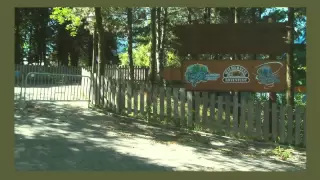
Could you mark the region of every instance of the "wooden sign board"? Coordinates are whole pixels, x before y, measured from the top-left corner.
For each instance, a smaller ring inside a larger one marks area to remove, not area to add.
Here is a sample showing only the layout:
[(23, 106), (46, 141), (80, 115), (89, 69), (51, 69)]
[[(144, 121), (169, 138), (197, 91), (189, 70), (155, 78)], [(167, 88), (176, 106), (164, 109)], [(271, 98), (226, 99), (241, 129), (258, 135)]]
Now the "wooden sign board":
[(295, 92), (302, 93), (306, 93), (306, 86), (299, 86), (295, 87)]
[[(190, 61), (185, 61), (182, 65), (180, 79), (185, 85), (186, 90), (197, 91), (234, 91), (257, 92), (280, 92), (286, 90), (286, 70), (285, 63), (283, 62), (268, 60), (246, 60), (218, 61), (197, 61), (194, 60)], [(177, 80), (178, 75), (173, 77), (169, 74), (176, 74), (180, 71), (177, 69), (167, 69), (165, 79), (170, 80)]]
[(237, 23), (239, 24), (208, 24), (186, 25), (180, 25), (175, 27), (174, 32), (178, 39), (174, 44), (175, 47), (178, 51), (179, 55), (196, 54), (222, 53), (231, 54), (251, 53), (254, 54), (270, 54), (279, 55), (289, 51), (289, 46), (286, 42), (287, 32), (287, 28), (285, 23), (268, 23), (246, 24)]
[(181, 74), (181, 70), (180, 68), (176, 68), (166, 67), (166, 69), (165, 67), (161, 73), (161, 75), (164, 79), (172, 81), (181, 81), (182, 79)]

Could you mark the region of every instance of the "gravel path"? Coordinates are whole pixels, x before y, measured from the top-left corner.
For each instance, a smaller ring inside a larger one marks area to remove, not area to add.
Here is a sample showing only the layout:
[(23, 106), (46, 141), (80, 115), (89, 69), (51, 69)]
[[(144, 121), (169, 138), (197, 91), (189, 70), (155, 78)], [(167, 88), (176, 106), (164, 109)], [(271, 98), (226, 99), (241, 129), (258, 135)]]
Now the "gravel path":
[(271, 149), (268, 145), (258, 145), (242, 142), (224, 137), (208, 137), (209, 143), (203, 144), (200, 135), (190, 135), (149, 126), (141, 123), (126, 122), (89, 109), (86, 102), (65, 102), (63, 103), (40, 103), (29, 105), (25, 111), (15, 113), (15, 165), (17, 170), (54, 170), (69, 171), (73, 170), (116, 171), (289, 171), (304, 170), (306, 161), (304, 152), (295, 152), (295, 156), (285, 162), (263, 154)]

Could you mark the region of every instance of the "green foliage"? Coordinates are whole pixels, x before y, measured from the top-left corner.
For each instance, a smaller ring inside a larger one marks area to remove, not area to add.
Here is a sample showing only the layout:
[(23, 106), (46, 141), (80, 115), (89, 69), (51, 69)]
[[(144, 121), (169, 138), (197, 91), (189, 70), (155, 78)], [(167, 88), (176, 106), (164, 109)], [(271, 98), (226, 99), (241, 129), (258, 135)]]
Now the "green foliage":
[(52, 14), (50, 16), (51, 19), (56, 20), (59, 24), (63, 24), (68, 23), (66, 26), (66, 28), (70, 33), (71, 36), (76, 36), (78, 27), (82, 24), (81, 19), (81, 17), (77, 16), (72, 9), (73, 8), (63, 7), (54, 7), (53, 10)]
[(294, 76), (295, 81), (295, 85), (306, 85), (306, 52), (305, 50), (301, 51), (296, 50), (294, 53), (294, 62), (293, 69), (295, 77)]
[[(134, 65), (137, 66), (145, 66), (149, 67), (150, 65), (150, 54), (149, 56), (151, 49), (151, 43), (150, 43), (146, 45), (139, 45), (134, 49), (133, 50), (133, 55)], [(121, 65), (127, 65), (129, 64), (128, 53), (126, 52), (119, 54), (120, 62), (121, 60)]]
[(303, 102), (303, 97), (306, 95), (301, 93), (296, 93), (294, 98), (295, 100), (295, 104), (298, 105), (305, 106), (306, 104), (307, 103)]
[[(265, 102), (269, 100), (269, 96), (268, 93), (254, 93), (254, 97), (252, 97), (256, 100), (254, 101), (261, 102)], [(304, 102), (303, 103), (303, 98), (305, 94), (301, 93), (295, 93), (294, 96), (295, 105), (299, 105), (304, 106), (307, 104)], [(284, 93), (277, 93), (277, 103), (281, 104), (285, 104), (286, 102), (286, 94)]]
[[(134, 49), (133, 47), (133, 57), (134, 65), (137, 66), (142, 66), (149, 67), (150, 65), (150, 56), (151, 48), (151, 44), (150, 40), (148, 44), (146, 44), (142, 43), (137, 45)], [(180, 67), (181, 65), (179, 57), (174, 54), (174, 53), (169, 51), (168, 53), (167, 51), (167, 65), (165, 66), (174, 67)], [(119, 54), (120, 62), (121, 60), (121, 65), (127, 65), (129, 64), (128, 53), (126, 52), (124, 52)], [(148, 39), (143, 39), (146, 40)]]
[(166, 66), (171, 67), (180, 67), (181, 65), (181, 61), (179, 57), (174, 53), (170, 51), (166, 53), (168, 54), (167, 55), (166, 59), (167, 57), (167, 62)]
[(291, 157), (292, 157), (293, 150), (290, 148), (286, 149), (282, 148), (280, 146), (276, 147), (273, 151), (272, 149), (272, 154), (277, 156), (282, 160), (286, 160), (290, 158)]

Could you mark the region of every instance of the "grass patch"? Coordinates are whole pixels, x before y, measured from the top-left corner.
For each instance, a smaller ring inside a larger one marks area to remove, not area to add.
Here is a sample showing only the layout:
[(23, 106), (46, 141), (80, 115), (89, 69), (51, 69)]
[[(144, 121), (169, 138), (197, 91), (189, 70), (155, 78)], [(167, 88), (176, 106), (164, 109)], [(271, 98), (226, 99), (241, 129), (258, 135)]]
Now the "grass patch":
[(282, 160), (286, 160), (293, 156), (293, 151), (294, 151), (291, 147), (287, 148), (283, 148), (280, 146), (278, 146), (275, 148), (270, 152), (268, 153), (271, 155), (277, 156), (278, 158)]

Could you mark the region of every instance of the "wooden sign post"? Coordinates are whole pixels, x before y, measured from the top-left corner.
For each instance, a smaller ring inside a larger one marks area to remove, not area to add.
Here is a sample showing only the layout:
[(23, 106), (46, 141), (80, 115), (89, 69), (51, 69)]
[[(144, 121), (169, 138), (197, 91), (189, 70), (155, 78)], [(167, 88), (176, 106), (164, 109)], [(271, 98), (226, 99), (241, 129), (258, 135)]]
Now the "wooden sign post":
[[(167, 80), (177, 80), (183, 82), (186, 90), (193, 91), (211, 91), (256, 92), (272, 92), (271, 94), (278, 92), (285, 91), (287, 86), (286, 79), (286, 64), (282, 61), (277, 61), (275, 58), (270, 60), (251, 60), (201, 61), (194, 59), (187, 61), (183, 61), (181, 69), (173, 68), (166, 68), (162, 73), (163, 78)], [(288, 31), (285, 23), (265, 23), (243, 24), (238, 23), (234, 24), (207, 24), (181, 25), (176, 27), (174, 31), (178, 39), (174, 44), (180, 56), (217, 53), (234, 54), (269, 54), (273, 56), (280, 55), (289, 51), (290, 47), (285, 40)]]
[[(286, 70), (285, 62), (275, 60), (233, 60), (219, 61), (215, 60), (209, 61), (201, 61), (195, 59), (191, 60), (183, 61), (181, 68), (165, 68), (162, 73), (163, 79), (170, 80), (180, 81), (184, 83), (186, 89), (192, 91), (222, 91), (255, 92), (278, 92), (285, 91), (286, 87)], [(218, 53), (241, 54), (245, 53), (258, 54), (268, 54), (277, 55), (282, 54), (288, 51), (289, 47), (285, 42), (285, 38), (287, 31), (285, 23), (260, 23), (256, 24), (219, 24), (185, 25), (177, 26), (175, 30), (178, 40), (174, 43), (179, 55), (214, 53)]]

